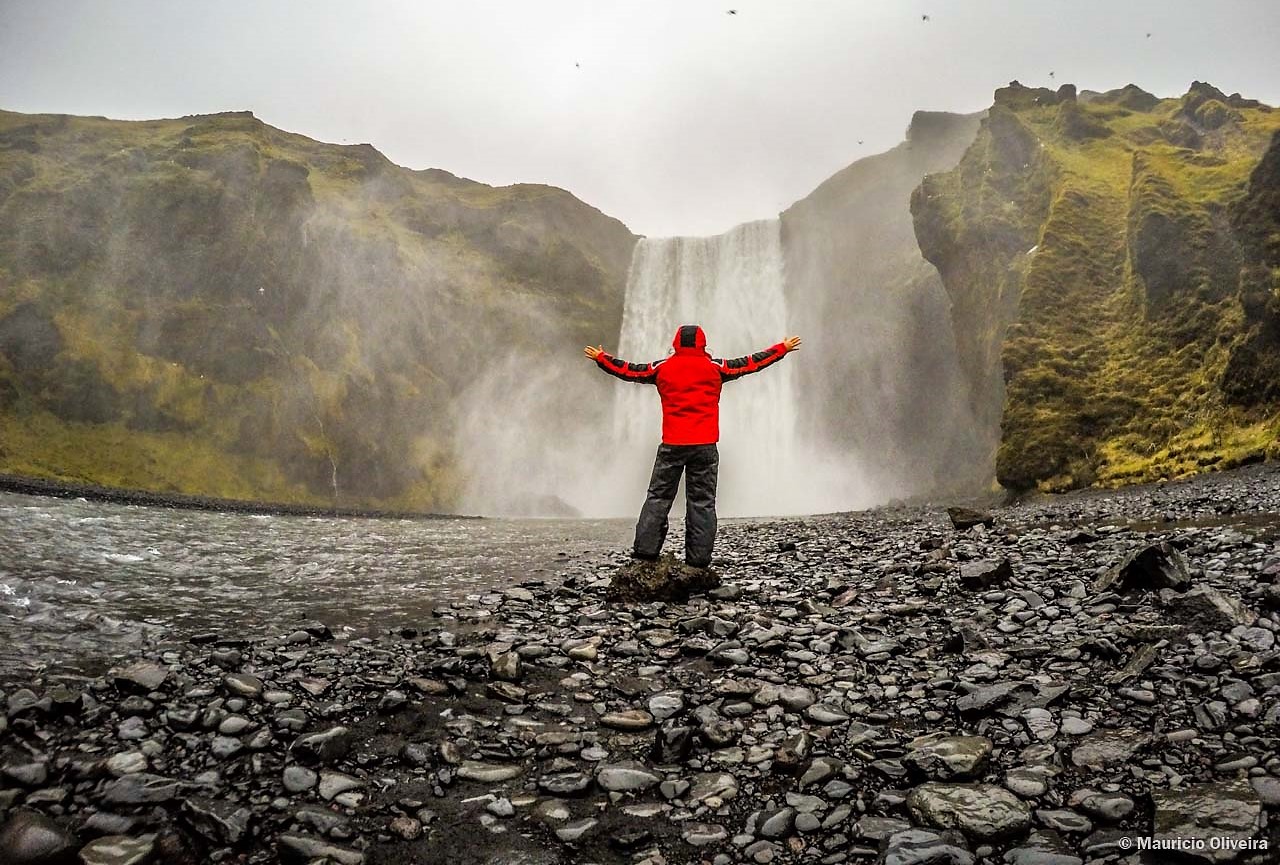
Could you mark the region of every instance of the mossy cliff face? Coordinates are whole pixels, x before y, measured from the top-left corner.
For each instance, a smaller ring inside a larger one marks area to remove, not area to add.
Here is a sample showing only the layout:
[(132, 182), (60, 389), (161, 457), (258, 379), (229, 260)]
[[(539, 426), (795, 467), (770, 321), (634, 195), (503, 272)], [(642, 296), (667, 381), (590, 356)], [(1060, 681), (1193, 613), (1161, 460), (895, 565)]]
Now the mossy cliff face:
[(272, 128), (243, 112), (140, 123), (0, 112), (0, 471), (146, 489), (290, 502), (425, 509), (450, 507), (458, 490), (452, 405), (477, 377), (512, 350), (535, 358), (618, 331), (633, 236), (624, 226), (559, 189), (532, 185), (493, 188), (434, 170), (412, 171), (395, 166), (371, 147), (324, 144)]
[(937, 266), (949, 297), (958, 350), (997, 480), (1012, 489), (1055, 489), (1172, 477), (1277, 455), (1276, 425), (1280, 394), (1272, 374), (1280, 362), (1280, 321), (1277, 297), (1277, 198), (1280, 181), (1276, 141), (1280, 112), (1198, 82), (1180, 99), (1159, 99), (1133, 86), (1103, 94), (1025, 88), (1015, 83), (1001, 89), (973, 144), (955, 169), (927, 177), (911, 197), (916, 234), (925, 257)]

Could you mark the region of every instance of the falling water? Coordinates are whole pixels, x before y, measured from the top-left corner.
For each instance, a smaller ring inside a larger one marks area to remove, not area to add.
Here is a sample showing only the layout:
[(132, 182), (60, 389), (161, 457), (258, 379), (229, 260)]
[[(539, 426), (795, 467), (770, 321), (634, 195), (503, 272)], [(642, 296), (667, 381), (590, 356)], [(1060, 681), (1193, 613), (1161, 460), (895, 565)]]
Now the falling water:
[[(743, 224), (719, 236), (642, 239), (634, 251), (626, 293), (619, 355), (630, 361), (646, 362), (664, 357), (680, 324), (699, 323), (707, 333), (709, 351), (716, 357), (736, 357), (764, 349), (782, 340), (788, 334), (788, 312), (783, 287), (783, 259), (779, 220), (765, 220)], [(791, 358), (741, 381), (725, 383), (720, 410), (720, 472), (719, 511), (727, 515), (757, 515), (795, 512), (805, 510), (804, 476), (796, 446), (797, 403)], [(642, 492), (649, 467), (647, 461), (660, 438), (660, 405), (654, 388), (619, 385), (615, 408), (620, 459), (641, 467), (623, 473)]]

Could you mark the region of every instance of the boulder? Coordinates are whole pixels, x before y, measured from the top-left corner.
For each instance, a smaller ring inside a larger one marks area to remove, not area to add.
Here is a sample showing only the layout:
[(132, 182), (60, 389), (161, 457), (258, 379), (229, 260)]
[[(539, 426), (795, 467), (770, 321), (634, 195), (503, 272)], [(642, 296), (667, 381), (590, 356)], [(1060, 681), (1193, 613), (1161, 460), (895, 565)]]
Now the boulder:
[(1199, 586), (1183, 594), (1169, 598), (1169, 605), (1175, 617), (1183, 623), (1206, 630), (1228, 631), (1237, 626), (1252, 626), (1258, 617), (1237, 599), (1225, 595), (1207, 586)]
[(907, 796), (906, 804), (915, 820), (938, 828), (959, 830), (971, 838), (984, 841), (1015, 837), (1025, 832), (1031, 824), (1031, 812), (1029, 806), (1010, 791), (991, 784), (954, 784), (930, 782), (916, 787)]
[(931, 780), (948, 780), (970, 778), (981, 774), (993, 750), (992, 740), (981, 736), (958, 736), (941, 733), (934, 733), (911, 740), (903, 762)]
[(963, 531), (979, 525), (989, 528), (994, 527), (994, 516), (987, 512), (958, 506), (956, 507), (948, 507), (946, 511), (955, 529)]
[(608, 600), (615, 602), (642, 602), (655, 601), (682, 602), (695, 595), (703, 594), (720, 586), (720, 577), (710, 568), (695, 568), (677, 561), (669, 553), (656, 561), (633, 560), (619, 569), (613, 577), (607, 593)]
[(973, 865), (975, 858), (963, 845), (963, 839), (946, 837), (951, 833), (940, 834), (926, 829), (911, 828), (889, 834), (881, 844), (877, 865)]
[(1007, 582), (1013, 575), (1011, 563), (1006, 559), (998, 561), (990, 560), (981, 560), (962, 563), (960, 567), (960, 581), (963, 588), (972, 591), (983, 590)]
[(1180, 552), (1167, 542), (1160, 542), (1130, 553), (1096, 580), (1093, 587), (1096, 592), (1111, 591), (1122, 592), (1168, 588), (1183, 592), (1190, 587), (1191, 578), (1187, 562)]
[(1260, 838), (1262, 805), (1256, 790), (1243, 778), (1184, 787), (1180, 789), (1152, 791), (1154, 840), (1198, 842), (1193, 850), (1180, 849), (1192, 862), (1221, 863), (1236, 861), (1247, 848), (1242, 845)]
[(78, 845), (74, 834), (40, 813), (21, 809), (9, 819), (0, 830), (0, 860), (9, 865), (58, 865), (75, 863)]

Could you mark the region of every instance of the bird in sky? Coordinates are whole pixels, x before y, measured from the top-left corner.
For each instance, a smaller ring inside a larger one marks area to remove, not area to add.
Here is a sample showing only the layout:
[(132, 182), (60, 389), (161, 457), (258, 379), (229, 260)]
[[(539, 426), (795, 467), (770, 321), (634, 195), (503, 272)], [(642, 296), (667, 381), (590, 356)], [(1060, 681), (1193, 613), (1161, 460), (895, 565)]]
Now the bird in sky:
[(728, 11), (727, 9), (727, 14), (732, 15), (737, 15), (738, 10), (736, 9), (729, 9)]
[(1152, 34), (1149, 32), (1148, 32), (1144, 35), (1146, 35), (1146, 38), (1150, 38)]
[(926, 22), (930, 20), (930, 16), (927, 14), (922, 14), (921, 19), (922, 21), (926, 21)]
[(863, 140), (859, 139), (858, 142), (859, 145), (861, 145), (863, 144)]
[(1049, 77), (1053, 79), (1055, 75), (1054, 71), (1050, 71), (1049, 73)]

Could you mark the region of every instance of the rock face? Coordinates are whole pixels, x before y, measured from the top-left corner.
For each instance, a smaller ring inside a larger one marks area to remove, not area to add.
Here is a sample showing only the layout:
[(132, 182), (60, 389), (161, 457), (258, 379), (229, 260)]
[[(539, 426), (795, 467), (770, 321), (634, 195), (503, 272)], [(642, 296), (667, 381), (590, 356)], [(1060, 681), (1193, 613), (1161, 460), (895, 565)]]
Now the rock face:
[[(329, 145), (276, 129), (243, 112), (141, 122), (0, 112), (0, 310), (0, 473), (64, 476), (114, 486), (303, 504), (441, 509), (456, 504), (458, 457), (452, 448), (466, 393), (486, 374), (502, 375), (506, 351), (525, 364), (546, 360), (549, 347), (599, 340), (619, 332), (626, 274), (635, 237), (622, 224), (557, 188), (528, 184), (494, 188), (437, 170), (413, 171), (394, 165), (370, 145)], [(601, 402), (581, 395), (609, 385), (575, 366), (568, 389), (579, 409)], [(110, 425), (126, 426), (136, 447), (119, 448)], [(435, 335), (445, 331), (469, 335), (449, 346)], [(569, 418), (566, 406), (547, 405), (548, 415)], [(126, 367), (108, 361), (123, 352), (132, 359)]]
[(670, 554), (664, 554), (655, 562), (634, 560), (618, 569), (612, 579), (608, 594), (610, 600), (616, 602), (672, 601), (681, 602), (695, 595), (703, 594), (720, 586), (720, 579), (713, 570), (706, 568), (692, 568), (678, 561)]
[(927, 176), (911, 198), (916, 233), (923, 255), (937, 267), (950, 300), (958, 360), (1001, 484), (1014, 489), (1057, 489), (1148, 480), (1225, 467), (1280, 454), (1257, 427), (1280, 403), (1280, 311), (1273, 276), (1280, 255), (1275, 244), (1280, 183), (1280, 113), (1246, 100), (1235, 100), (1198, 81), (1183, 98), (1157, 100), (1135, 87), (1084, 99), (1013, 83), (999, 90), (973, 144), (955, 169)]
[(923, 259), (913, 233), (909, 208), (910, 194), (926, 174), (952, 169), (974, 139), (980, 116), (921, 111), (914, 114), (904, 142), (886, 153), (860, 159), (831, 177), (781, 214), (785, 277), (792, 326), (806, 337), (806, 348), (825, 358), (824, 364), (799, 364), (793, 372), (812, 435), (807, 446), (843, 454), (867, 452), (867, 442), (875, 442), (874, 453), (866, 453), (865, 476), (894, 479), (894, 496), (979, 487), (990, 477), (989, 458), (974, 438), (944, 294), (937, 272)]

